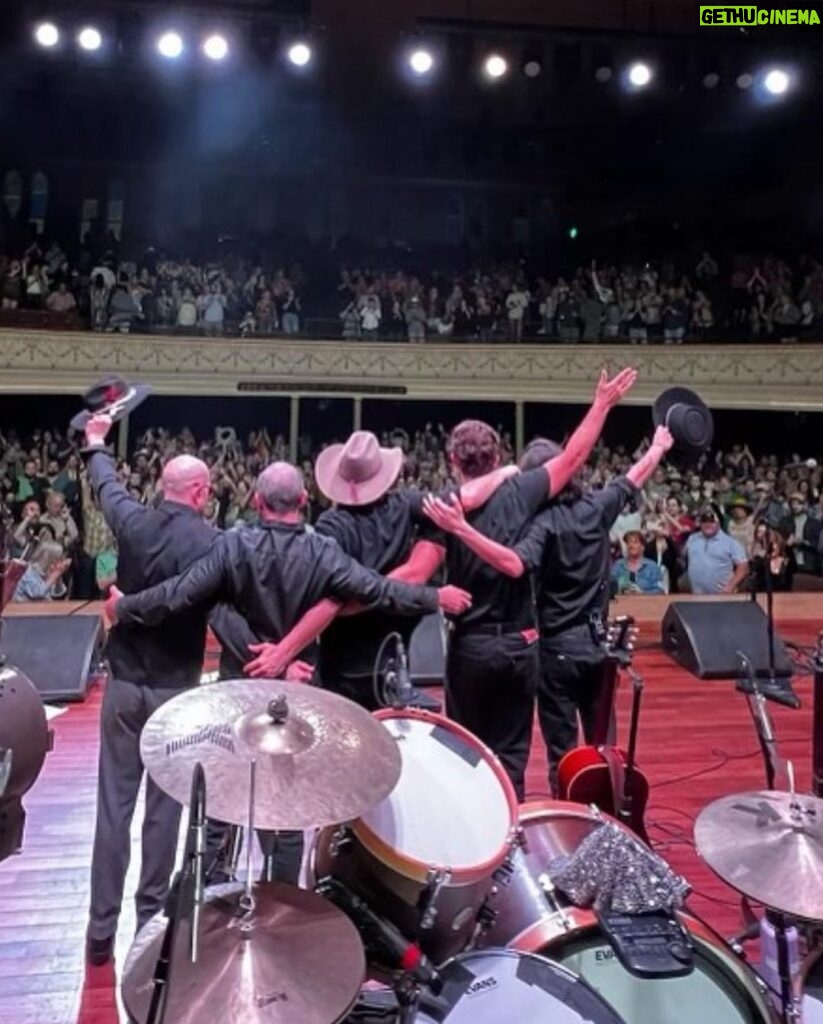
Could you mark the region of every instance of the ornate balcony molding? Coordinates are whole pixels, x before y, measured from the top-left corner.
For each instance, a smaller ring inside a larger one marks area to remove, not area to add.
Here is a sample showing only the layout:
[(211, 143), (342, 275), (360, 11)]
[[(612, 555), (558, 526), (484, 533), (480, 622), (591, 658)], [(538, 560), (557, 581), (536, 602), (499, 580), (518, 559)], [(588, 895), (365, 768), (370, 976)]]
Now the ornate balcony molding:
[(0, 334), (0, 392), (70, 393), (80, 391), (102, 373), (116, 372), (151, 383), (159, 394), (237, 395), (245, 390), (295, 394), (344, 394), (433, 399), (463, 398), (484, 400), (588, 402), (599, 368), (633, 364), (640, 370), (640, 381), (631, 401), (646, 404), (664, 388), (675, 383), (694, 388), (715, 408), (823, 410), (823, 345), (676, 346), (514, 345), (363, 343), (343, 341), (279, 340), (270, 341), (3, 330)]

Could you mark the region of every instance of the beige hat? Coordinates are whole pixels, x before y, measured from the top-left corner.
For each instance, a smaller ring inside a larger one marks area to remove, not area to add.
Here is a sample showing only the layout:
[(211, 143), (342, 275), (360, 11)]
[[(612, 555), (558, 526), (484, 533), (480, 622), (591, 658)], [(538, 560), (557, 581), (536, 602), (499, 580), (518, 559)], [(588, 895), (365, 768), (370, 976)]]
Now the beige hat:
[(382, 448), (375, 435), (367, 431), (354, 432), (346, 443), (331, 445), (322, 451), (315, 461), (315, 480), (321, 492), (332, 501), (343, 505), (360, 506), (374, 503), (393, 486), (403, 466), (404, 456), (402, 448)]

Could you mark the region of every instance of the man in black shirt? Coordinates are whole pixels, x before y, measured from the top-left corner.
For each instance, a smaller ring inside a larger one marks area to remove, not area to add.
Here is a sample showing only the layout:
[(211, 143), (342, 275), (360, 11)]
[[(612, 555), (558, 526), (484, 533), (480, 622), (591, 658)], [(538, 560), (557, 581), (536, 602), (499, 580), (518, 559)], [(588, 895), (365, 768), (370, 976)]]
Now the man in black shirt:
[[(381, 448), (375, 434), (357, 430), (346, 443), (327, 447), (316, 460), (315, 477), (318, 488), (336, 506), (321, 515), (315, 525), (316, 532), (335, 541), (341, 550), (361, 564), (392, 579), (410, 583), (424, 583), (432, 577), (445, 557), (445, 539), (423, 512), (423, 493), (415, 490), (392, 490), (405, 459), (401, 448)], [(384, 641), (394, 632), (401, 636), (407, 650), (419, 617), (399, 616), (380, 610), (338, 616), (342, 608), (338, 601), (328, 600), (313, 608), (279, 644), (251, 644), (256, 657), (245, 668), (250, 676), (275, 678), (322, 632), (319, 654), (319, 675), (323, 686), (341, 694), (372, 711), (379, 706), (374, 690), (374, 667)], [(465, 508), (479, 507), (514, 470), (510, 466), (464, 486), (460, 496)]]
[[(205, 610), (192, 610), (175, 622), (154, 630), (132, 625), (117, 625), (109, 631), (105, 652), (111, 671), (102, 706), (97, 815), (91, 875), (91, 901), (87, 951), (90, 961), (99, 966), (111, 957), (130, 856), (130, 826), (143, 773), (138, 741), (143, 726), (155, 709), (178, 693), (198, 683), (203, 663), (206, 634)], [(209, 550), (218, 534), (201, 519), (210, 491), (208, 466), (188, 455), (173, 459), (164, 468), (161, 484), (164, 500), (157, 508), (145, 507), (130, 497), (119, 479), (114, 459), (103, 449), (112, 420), (98, 415), (87, 423), (86, 434), (89, 479), (106, 520), (118, 543), (118, 583), (126, 593), (136, 592), (177, 574)], [(176, 854), (180, 807), (147, 777), (145, 814), (142, 831), (142, 866), (136, 896), (138, 928), (164, 907)]]
[[(531, 583), (527, 577), (511, 579), (498, 573), (454, 537), (447, 538), (447, 578), (472, 592), (473, 607), (454, 627), (448, 654), (446, 699), (448, 714), (479, 737), (498, 755), (513, 784), (519, 800), (524, 798), (526, 766), (530, 750), (534, 700), (539, 672), (536, 625)], [(530, 521), (551, 496), (558, 492), (585, 463), (601, 431), (610, 410), (634, 384), (636, 372), (627, 368), (611, 380), (601, 373), (593, 405), (563, 451), (540, 467), (521, 474), (504, 483), (484, 507), (469, 517), (476, 530), (504, 545), (514, 545), (523, 537)], [(459, 483), (476, 478), (495, 468), (500, 460), (500, 443), (495, 430), (478, 421), (466, 421), (455, 428), (449, 440), (449, 455)]]
[[(507, 577), (523, 582), (534, 574), (540, 641), (540, 685), (538, 689), (538, 713), (549, 756), (550, 784), (555, 790), (557, 767), (562, 756), (576, 745), (578, 711), (587, 743), (591, 742), (601, 688), (604, 653), (592, 628), (592, 615), (602, 620), (608, 612), (610, 551), (609, 530), (627, 501), (636, 499), (639, 491), (674, 442), (667, 428), (659, 427), (649, 450), (627, 473), (600, 490), (584, 493), (573, 482), (557, 502), (540, 513), (517, 544), (506, 546), (482, 534), (465, 520), (459, 507), (436, 501), (426, 506), (435, 522), (463, 542), (475, 555)], [(525, 478), (535, 471), (533, 467), (555, 457), (560, 448), (549, 440), (537, 439), (527, 447), (520, 464)]]

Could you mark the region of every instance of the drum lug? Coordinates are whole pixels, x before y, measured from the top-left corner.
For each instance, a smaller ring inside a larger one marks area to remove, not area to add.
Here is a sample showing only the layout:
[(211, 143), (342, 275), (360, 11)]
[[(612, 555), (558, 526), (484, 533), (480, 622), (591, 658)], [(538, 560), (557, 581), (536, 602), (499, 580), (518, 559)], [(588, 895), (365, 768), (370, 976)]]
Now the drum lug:
[(340, 826), (333, 834), (329, 844), (329, 855), (336, 858), (341, 852), (351, 845), (352, 839), (349, 829), (345, 826)]
[(438, 912), (436, 905), (441, 891), (451, 878), (451, 871), (447, 869), (430, 870), (427, 876), (427, 886), (422, 895), (420, 923), (420, 929), (424, 931), (430, 930), (434, 926)]
[(477, 922), (478, 932), (481, 934), (489, 929), (495, 922), (499, 914), (499, 912), (487, 903), (484, 904), (478, 913)]
[(508, 887), (511, 883), (514, 872), (514, 865), (510, 860), (506, 860), (493, 874), (493, 880), (503, 887)]

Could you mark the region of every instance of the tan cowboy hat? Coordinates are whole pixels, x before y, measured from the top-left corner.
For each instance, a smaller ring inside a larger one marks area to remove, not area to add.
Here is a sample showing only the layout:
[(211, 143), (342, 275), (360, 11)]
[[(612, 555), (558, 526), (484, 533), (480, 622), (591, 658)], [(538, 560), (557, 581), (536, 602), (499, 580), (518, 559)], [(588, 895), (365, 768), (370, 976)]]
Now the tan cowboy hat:
[(382, 448), (374, 434), (366, 431), (355, 431), (345, 444), (330, 445), (320, 453), (315, 462), (315, 480), (321, 492), (330, 500), (343, 505), (356, 506), (371, 504), (384, 495), (396, 481), (404, 461), (404, 454), (401, 448)]

